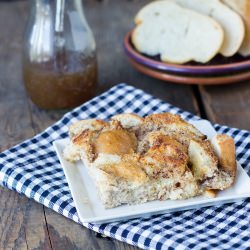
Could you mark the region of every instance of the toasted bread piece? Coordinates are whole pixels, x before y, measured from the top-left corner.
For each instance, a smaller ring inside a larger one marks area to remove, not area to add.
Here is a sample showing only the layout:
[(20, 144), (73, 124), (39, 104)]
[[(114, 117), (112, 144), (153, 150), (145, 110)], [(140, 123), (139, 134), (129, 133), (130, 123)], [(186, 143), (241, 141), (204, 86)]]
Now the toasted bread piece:
[(101, 169), (106, 172), (113, 175), (115, 177), (134, 182), (138, 182), (138, 184), (144, 183), (148, 181), (149, 179), (147, 175), (143, 170), (141, 163), (140, 165), (139, 157), (136, 155), (131, 154), (133, 155), (126, 155), (121, 159), (120, 163), (103, 165), (102, 164)]
[[(69, 145), (65, 148), (64, 153), (64, 158), (72, 163), (81, 159), (81, 155), (83, 152), (82, 148), (83, 149), (84, 147), (84, 152), (88, 157), (91, 162), (95, 157), (95, 154), (92, 146), (94, 138), (96, 138), (98, 134), (97, 133), (96, 131), (92, 130), (84, 129), (81, 133), (77, 134), (82, 128), (82, 127), (77, 130), (78, 128), (76, 125), (76, 129), (77, 133), (75, 134), (71, 133), (71, 141)], [(99, 125), (95, 127), (97, 128), (95, 129), (99, 129)], [(79, 125), (79, 122), (75, 123)], [(88, 123), (86, 119), (86, 124)], [(84, 123), (80, 123), (81, 125)]]
[(215, 198), (217, 194), (217, 191), (212, 189), (207, 189), (207, 191), (206, 189), (204, 193), (206, 197), (211, 198)]
[(233, 183), (235, 178), (236, 172), (235, 149), (234, 142), (232, 138), (226, 135), (216, 135), (212, 140), (212, 144), (208, 141), (203, 142), (199, 142), (191, 141), (189, 147), (189, 158), (192, 165), (191, 167), (195, 178), (199, 180), (205, 188), (210, 189), (216, 189), (223, 190), (230, 187)]
[(159, 55), (162, 61), (167, 62), (181, 64), (192, 60), (203, 63), (207, 62), (213, 58), (220, 50), (224, 39), (224, 32), (220, 24), (213, 19), (209, 17), (191, 10), (183, 8), (171, 1), (153, 1), (141, 9), (135, 17), (135, 22), (137, 25), (132, 34), (132, 42), (138, 51), (151, 56)]
[(161, 114), (153, 114), (146, 117), (145, 116), (144, 123), (140, 126), (142, 127), (142, 131), (154, 131), (158, 130), (162, 134), (170, 136), (174, 138), (185, 145), (188, 146), (191, 140), (203, 141), (203, 140), (207, 137), (203, 134), (191, 124), (182, 119), (179, 115), (177, 115), (169, 113), (163, 113)]
[(236, 175), (237, 168), (235, 152), (235, 146), (233, 138), (225, 134), (219, 134), (215, 136), (214, 136), (211, 141), (215, 152), (219, 160), (219, 167), (220, 171), (225, 173), (221, 176), (227, 178), (226, 183), (227, 181), (227, 187), (230, 187), (233, 183), (235, 179)]
[(218, 173), (211, 178), (206, 179), (202, 184), (203, 186), (204, 187), (209, 189), (224, 190), (230, 187), (233, 183), (233, 179), (227, 172), (223, 171), (218, 171)]
[(183, 149), (183, 145), (178, 142), (174, 139), (168, 138), (164, 140), (163, 139), (159, 140), (151, 146), (147, 152), (141, 157), (141, 161), (146, 171), (152, 175), (160, 175), (163, 177), (168, 177), (178, 175), (183, 175), (187, 169), (188, 157), (187, 153)]
[(81, 151), (81, 147), (78, 147), (71, 142), (70, 143), (66, 148), (65, 148), (63, 153), (64, 159), (68, 161), (73, 163), (81, 159), (80, 154)]
[(244, 56), (249, 56), (250, 54), (250, 1), (248, 0), (222, 0), (223, 3), (226, 4), (239, 14), (240, 14), (244, 21), (245, 27), (245, 36), (242, 44), (239, 50), (239, 53)]
[(97, 131), (95, 130), (100, 130), (107, 126), (107, 124), (105, 121), (101, 120), (91, 119), (87, 119), (89, 120), (81, 120), (74, 123), (69, 127), (69, 132), (70, 138), (72, 138), (80, 134), (86, 130), (92, 130)]
[(134, 134), (125, 130), (119, 129), (120, 130), (112, 129), (114, 130), (105, 131), (101, 132), (96, 140), (94, 144), (95, 150), (97, 154), (101, 153), (108, 154), (112, 154), (121, 155), (134, 153), (136, 149), (137, 145), (137, 140)]
[(111, 116), (111, 120), (115, 120), (120, 122), (122, 126), (122, 127), (127, 128), (133, 128), (138, 126), (143, 122), (143, 118), (142, 118), (139, 116), (135, 114), (119, 114), (117, 115), (116, 115), (112, 117)]
[(201, 0), (170, 0), (179, 4), (183, 7), (193, 10), (211, 17), (219, 23), (222, 27), (224, 31), (224, 40), (220, 52), (222, 55), (228, 57), (234, 55), (238, 51), (242, 44), (245, 34), (245, 29), (243, 21), (239, 14), (238, 14), (220, 1), (218, 0), (211, 0), (207, 1)]
[(147, 137), (150, 147), (160, 145), (162, 144), (171, 145), (178, 147), (181, 152), (183, 152), (187, 153), (187, 149), (186, 145), (183, 144), (179, 142), (177, 138), (169, 136), (164, 134), (160, 131), (155, 131), (148, 133)]
[(192, 171), (194, 174), (195, 178), (202, 182), (207, 179), (212, 177), (217, 174), (218, 170), (218, 160), (212, 149), (211, 145), (209, 141), (199, 142), (192, 140), (191, 141), (188, 149), (189, 159), (191, 166)]

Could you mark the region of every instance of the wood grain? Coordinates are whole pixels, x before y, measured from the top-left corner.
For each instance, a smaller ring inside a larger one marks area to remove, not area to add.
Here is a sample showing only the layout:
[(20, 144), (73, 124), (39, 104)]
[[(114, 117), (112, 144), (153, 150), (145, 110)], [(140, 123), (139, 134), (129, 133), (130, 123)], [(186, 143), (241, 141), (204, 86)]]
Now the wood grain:
[(43, 214), (43, 207), (40, 205), (30, 200), (23, 196), (19, 195), (12, 191), (0, 188), (0, 222), (0, 249), (51, 249), (49, 240), (47, 232), (45, 220)]
[(238, 83), (237, 84), (224, 86), (212, 86), (200, 87), (200, 90), (203, 101), (208, 119), (214, 122), (237, 128), (243, 129), (250, 130), (250, 81), (246, 82)]
[(128, 245), (128, 244), (117, 241), (107, 237), (96, 236), (96, 233), (87, 229), (56, 213), (50, 209), (45, 209), (48, 228), (50, 233), (50, 237), (53, 249), (75, 249), (98, 250), (113, 250), (117, 249), (118, 250), (122, 249), (127, 250), (134, 250), (138, 248)]
[[(26, 95), (21, 79), (21, 52), (20, 47), (25, 19), (25, 15), (19, 15), (19, 13), (25, 13), (26, 9), (26, 5), (22, 3), (15, 3), (9, 4), (5, 3), (1, 3), (0, 12), (0, 23), (5, 25), (6, 29), (1, 29), (0, 36), (0, 71), (1, 69), (0, 79), (0, 150), (3, 150), (23, 140), (34, 135), (34, 131), (32, 128), (32, 122), (30, 118), (30, 113)], [(0, 187), (0, 249), (51, 249), (43, 210), (42, 206), (12, 191)], [(12, 17), (10, 20), (9, 15)]]

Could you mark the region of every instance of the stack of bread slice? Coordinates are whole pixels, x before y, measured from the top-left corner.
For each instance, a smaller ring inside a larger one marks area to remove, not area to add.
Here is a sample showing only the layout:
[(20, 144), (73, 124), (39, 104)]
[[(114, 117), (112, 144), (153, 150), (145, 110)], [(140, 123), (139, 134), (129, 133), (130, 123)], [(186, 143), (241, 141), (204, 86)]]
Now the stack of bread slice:
[(64, 150), (64, 158), (73, 162), (81, 159), (84, 163), (97, 188), (102, 202), (106, 208), (115, 207), (124, 204), (135, 204), (153, 200), (186, 199), (210, 192), (215, 189), (223, 190), (231, 186), (235, 179), (236, 171), (235, 148), (233, 139), (226, 135), (216, 135), (211, 142), (200, 131), (177, 115), (168, 113), (150, 115), (144, 118), (131, 114), (122, 114), (113, 116), (109, 122), (94, 119), (79, 121), (70, 126), (69, 130), (70, 138), (70, 143)]
[(181, 64), (192, 60), (203, 63), (210, 61), (215, 55), (220, 54), (226, 57), (232, 56), (238, 52), (245, 56), (250, 55), (250, 17), (248, 13), (250, 9), (249, 2), (242, 0), (240, 7), (237, 0), (226, 0), (222, 1), (218, 0), (158, 0), (151, 3), (142, 8), (137, 14), (135, 18), (136, 26), (132, 34), (132, 42), (137, 50), (145, 54), (152, 56), (159, 55), (162, 61)]
[(248, 0), (222, 0), (222, 2), (230, 7), (240, 15), (243, 19), (245, 26), (245, 38), (244, 36), (243, 42), (240, 48), (239, 53), (244, 56), (249, 56), (250, 54), (250, 1)]

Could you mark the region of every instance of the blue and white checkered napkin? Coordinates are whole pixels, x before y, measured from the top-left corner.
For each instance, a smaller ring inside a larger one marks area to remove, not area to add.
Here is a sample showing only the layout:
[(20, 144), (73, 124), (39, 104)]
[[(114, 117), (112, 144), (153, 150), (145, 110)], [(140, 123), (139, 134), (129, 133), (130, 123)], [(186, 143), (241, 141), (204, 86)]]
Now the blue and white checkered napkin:
[[(153, 97), (140, 90), (124, 84), (120, 84), (99, 96), (68, 113), (59, 121), (40, 134), (0, 154), (0, 184), (25, 195), (69, 218), (80, 223), (65, 177), (52, 145), (52, 141), (67, 137), (67, 129), (69, 124), (79, 119), (94, 118), (106, 119), (117, 113), (132, 112), (144, 116), (150, 113), (168, 112), (177, 113), (187, 120), (200, 119), (193, 115)], [(132, 219), (126, 222), (120, 222), (97, 225), (84, 223), (85, 226), (93, 230), (125, 242), (147, 249), (232, 249), (250, 249), (250, 198), (239, 204), (225, 205), (163, 215), (158, 215), (147, 218)], [(216, 125), (215, 129), (220, 133), (226, 133), (235, 138), (237, 149), (237, 158), (245, 170), (250, 174), (250, 132)]]

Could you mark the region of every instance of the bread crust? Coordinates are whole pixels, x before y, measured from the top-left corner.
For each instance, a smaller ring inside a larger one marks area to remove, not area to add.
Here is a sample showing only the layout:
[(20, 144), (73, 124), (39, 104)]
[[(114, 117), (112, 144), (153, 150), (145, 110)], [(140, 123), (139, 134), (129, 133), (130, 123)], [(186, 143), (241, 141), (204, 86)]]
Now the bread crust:
[(70, 138), (73, 138), (85, 131), (88, 130), (92, 130), (94, 131), (101, 130), (107, 126), (108, 125), (105, 121), (97, 119), (89, 119), (85, 120), (80, 120), (72, 124), (69, 128), (69, 132)]
[(212, 189), (208, 189), (206, 190), (205, 191), (205, 196), (207, 196), (209, 198), (215, 198), (217, 193), (217, 191)]
[(215, 153), (216, 153), (219, 160), (219, 166), (220, 168), (231, 176), (233, 180), (235, 179), (237, 170), (237, 166), (235, 156), (235, 146), (233, 138), (225, 134), (218, 134), (212, 139), (212, 143), (214, 148)]

